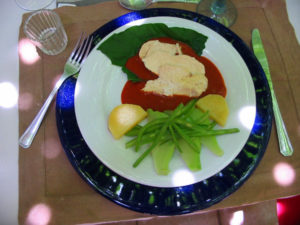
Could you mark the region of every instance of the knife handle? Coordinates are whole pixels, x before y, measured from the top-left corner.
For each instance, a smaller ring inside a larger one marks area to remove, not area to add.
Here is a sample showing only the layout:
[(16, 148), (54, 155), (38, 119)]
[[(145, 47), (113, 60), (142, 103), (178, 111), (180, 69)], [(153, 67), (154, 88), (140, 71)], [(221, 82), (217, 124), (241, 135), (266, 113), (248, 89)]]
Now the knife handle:
[(151, 1), (154, 3), (155, 2), (176, 2), (189, 3), (193, 3), (197, 4), (202, 0), (155, 0)]
[(273, 88), (271, 88), (271, 92), (273, 107), (274, 116), (275, 120), (277, 133), (279, 142), (280, 151), (282, 155), (287, 156), (291, 156), (293, 153), (293, 148), (292, 146), (285, 127), (278, 104)]

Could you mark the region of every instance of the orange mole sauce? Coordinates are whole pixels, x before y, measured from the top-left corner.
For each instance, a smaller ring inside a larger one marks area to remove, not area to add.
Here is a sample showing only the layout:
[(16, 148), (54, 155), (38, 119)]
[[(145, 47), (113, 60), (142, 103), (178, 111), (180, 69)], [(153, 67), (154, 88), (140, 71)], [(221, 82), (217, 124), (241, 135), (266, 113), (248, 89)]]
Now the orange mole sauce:
[[(180, 103), (184, 104), (193, 99), (193, 97), (191, 97), (180, 95), (166, 96), (149, 92), (145, 92), (142, 90), (148, 80), (152, 80), (159, 77), (147, 69), (142, 61), (137, 54), (133, 57), (129, 58), (126, 64), (126, 68), (137, 75), (142, 81), (138, 82), (127, 81), (122, 91), (121, 100), (123, 104), (134, 104), (139, 105), (146, 110), (150, 108), (157, 111), (172, 110), (176, 108)], [(173, 44), (180, 43), (182, 53), (191, 56), (195, 58), (202, 63), (205, 67), (205, 75), (208, 80), (208, 86), (206, 90), (200, 97), (202, 97), (208, 94), (217, 94), (221, 95), (225, 97), (227, 92), (225, 84), (222, 76), (220, 72), (216, 66), (208, 59), (202, 56), (198, 56), (195, 52), (190, 46), (186, 44), (172, 39), (167, 37), (161, 38), (156, 38), (158, 41)]]

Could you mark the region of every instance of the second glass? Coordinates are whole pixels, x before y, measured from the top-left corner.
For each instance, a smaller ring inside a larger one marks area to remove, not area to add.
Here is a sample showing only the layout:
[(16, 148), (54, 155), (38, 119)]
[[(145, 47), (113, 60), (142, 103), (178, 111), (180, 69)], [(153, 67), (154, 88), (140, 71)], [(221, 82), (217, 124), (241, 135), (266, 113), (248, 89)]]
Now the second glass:
[(237, 12), (236, 8), (233, 3), (229, 0), (203, 0), (198, 4), (197, 9), (198, 13), (209, 17), (222, 24), (227, 27), (230, 27), (235, 21), (237, 17)]
[(54, 2), (54, 0), (15, 0), (16, 4), (21, 8), (28, 11), (34, 11), (46, 8)]

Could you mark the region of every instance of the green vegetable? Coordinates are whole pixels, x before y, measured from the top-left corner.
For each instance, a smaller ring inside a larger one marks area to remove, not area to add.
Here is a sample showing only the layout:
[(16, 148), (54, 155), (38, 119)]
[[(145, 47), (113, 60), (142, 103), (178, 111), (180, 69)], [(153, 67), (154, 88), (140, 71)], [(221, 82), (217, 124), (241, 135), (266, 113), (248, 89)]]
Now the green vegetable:
[[(185, 105), (181, 104), (173, 111), (163, 112), (148, 110), (148, 123), (143, 126), (138, 125), (131, 131), (126, 134), (129, 136), (135, 136), (133, 139), (126, 143), (126, 148), (134, 147), (137, 152), (145, 145), (150, 145), (146, 149), (134, 163), (133, 166), (137, 167), (150, 152), (156, 151), (155, 156), (156, 163), (161, 163), (158, 159), (160, 156), (164, 158), (161, 166), (165, 170), (168, 160), (164, 159), (172, 153), (169, 152), (161, 152), (163, 148), (160, 146), (167, 146), (171, 145), (180, 152), (184, 160), (189, 168), (194, 171), (201, 169), (200, 158), (201, 143), (207, 146), (214, 153), (219, 156), (223, 155), (223, 151), (218, 144), (215, 136), (220, 135), (239, 132), (239, 129), (235, 128), (227, 129), (218, 129), (214, 130), (215, 122), (210, 120), (208, 112), (204, 113), (195, 107), (195, 102), (198, 100), (194, 99)], [(156, 164), (157, 169), (161, 167), (157, 165)]]
[[(179, 104), (179, 105), (173, 112), (169, 117), (168, 119), (159, 119), (151, 121), (146, 125), (144, 126), (146, 127), (149, 123), (153, 123), (156, 121), (164, 120), (165, 121), (162, 125), (161, 129), (157, 131), (154, 139), (150, 147), (137, 159), (133, 165), (133, 167), (137, 167), (142, 160), (159, 144), (159, 140), (160, 141), (167, 130), (169, 125), (172, 123), (175, 118), (181, 114), (184, 108), (183, 104)], [(143, 129), (144, 127), (142, 127), (138, 135), (136, 146), (136, 151), (138, 151), (140, 146), (140, 142), (143, 132), (147, 131), (145, 130), (147, 129)]]
[(132, 137), (137, 135), (139, 131), (142, 126), (138, 125), (137, 125), (134, 127), (125, 134), (127, 136)]
[(200, 153), (201, 148), (201, 144), (200, 139), (196, 138), (192, 138), (193, 142), (197, 145), (198, 151), (194, 151), (183, 139), (179, 140), (179, 144), (181, 148), (181, 156), (182, 158), (185, 162), (188, 168), (192, 171), (197, 171), (201, 170)]
[(211, 124), (211, 120), (209, 118), (209, 113), (208, 111), (204, 112), (199, 109), (195, 107), (194, 107), (192, 111), (190, 113), (190, 117), (191, 121), (198, 122), (196, 123), (203, 124)]
[(155, 111), (151, 109), (149, 109), (147, 110), (148, 116), (148, 120), (151, 121), (157, 119), (161, 119), (168, 118), (168, 114), (164, 113), (165, 112)]
[(173, 156), (175, 149), (175, 144), (170, 141), (168, 141), (164, 143), (155, 147), (152, 151), (152, 156), (154, 164), (157, 174), (162, 175), (166, 175), (170, 172), (169, 165), (170, 162)]
[(178, 142), (178, 138), (176, 134), (175, 133), (173, 126), (174, 125), (169, 125), (169, 129), (171, 136), (176, 148), (180, 151), (178, 152), (182, 152), (181, 148)]
[(142, 80), (135, 74), (129, 70), (124, 66), (123, 68), (122, 66), (122, 71), (127, 74), (127, 79), (132, 81), (134, 82), (138, 82)]
[(114, 34), (101, 44), (97, 49), (101, 51), (111, 60), (112, 64), (122, 67), (122, 70), (128, 75), (128, 80), (137, 81), (140, 79), (124, 67), (128, 59), (129, 58), (137, 54), (142, 44), (151, 39), (155, 38), (164, 37), (168, 37), (185, 43), (192, 47), (198, 55), (201, 55), (204, 48), (207, 37), (193, 30), (184, 28), (174, 27), (169, 27), (162, 23), (156, 23), (152, 24), (145, 24), (131, 27), (122, 32)]
[(216, 136), (204, 136), (206, 137), (201, 137), (199, 138), (200, 142), (204, 145), (212, 152), (216, 155), (218, 156), (222, 156), (224, 153), (224, 152), (220, 146), (219, 145), (217, 141)]
[(198, 147), (190, 137), (182, 130), (175, 124), (174, 123), (174, 127), (177, 132), (181, 137), (195, 152), (199, 152), (199, 148)]
[[(163, 124), (164, 120), (165, 119), (159, 119), (151, 121), (144, 126), (140, 129), (137, 136), (137, 140), (135, 149), (137, 152), (140, 147), (141, 143), (141, 140), (144, 133), (146, 133), (146, 132), (148, 128), (148, 132), (153, 129), (154, 126), (156, 128), (157, 125)], [(157, 130), (157, 129), (154, 129), (157, 131), (156, 133), (156, 135), (158, 131)], [(155, 138), (157, 139), (160, 137)]]
[(199, 131), (187, 131), (187, 134), (193, 137), (199, 137), (212, 136), (216, 136), (220, 135), (236, 133), (240, 131), (239, 130), (238, 128), (232, 128), (228, 129), (212, 130), (201, 131), (197, 132)]
[[(154, 133), (148, 133), (143, 135), (140, 142), (140, 146), (144, 146), (143, 145), (151, 143), (155, 137), (156, 133), (152, 132)], [(137, 142), (137, 138), (138, 137), (134, 138), (126, 143), (125, 146), (127, 148), (135, 147)], [(163, 135), (162, 140), (166, 140), (166, 137), (164, 136)], [(137, 151), (140, 149), (136, 150)]]

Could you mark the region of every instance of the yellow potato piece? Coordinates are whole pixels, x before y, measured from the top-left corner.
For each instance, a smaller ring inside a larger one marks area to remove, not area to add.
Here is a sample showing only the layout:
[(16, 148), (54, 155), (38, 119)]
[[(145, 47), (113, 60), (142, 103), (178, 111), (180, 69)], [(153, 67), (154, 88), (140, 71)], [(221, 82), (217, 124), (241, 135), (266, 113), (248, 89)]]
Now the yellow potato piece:
[(229, 113), (229, 109), (226, 101), (224, 97), (220, 95), (214, 94), (210, 94), (202, 98), (200, 98), (195, 105), (203, 111), (209, 111), (210, 117), (220, 125), (223, 126), (225, 126)]
[(110, 114), (109, 116), (108, 123), (108, 127), (110, 131), (115, 139), (119, 139), (126, 133), (145, 118), (147, 115), (147, 113), (143, 108), (138, 105), (130, 104), (121, 104), (113, 109)]

